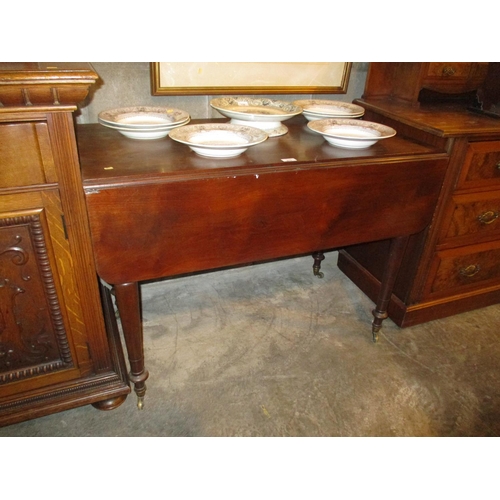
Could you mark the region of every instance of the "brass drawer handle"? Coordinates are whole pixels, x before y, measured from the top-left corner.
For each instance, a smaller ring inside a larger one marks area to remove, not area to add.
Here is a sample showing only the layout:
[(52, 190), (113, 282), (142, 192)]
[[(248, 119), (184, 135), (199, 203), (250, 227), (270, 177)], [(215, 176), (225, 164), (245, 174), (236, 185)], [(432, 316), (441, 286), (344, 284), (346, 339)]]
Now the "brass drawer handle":
[(449, 66), (445, 66), (442, 71), (443, 76), (452, 76), (454, 75), (456, 71), (453, 67)]
[(460, 269), (459, 272), (460, 275), (468, 278), (472, 277), (477, 274), (480, 270), (480, 266), (478, 265), (470, 265), (465, 268)]
[(499, 216), (499, 212), (493, 211), (490, 210), (483, 213), (478, 216), (477, 219), (481, 224), (483, 224), (487, 225), (493, 223)]
[(499, 171), (500, 169), (500, 161), (496, 164), (496, 167)]

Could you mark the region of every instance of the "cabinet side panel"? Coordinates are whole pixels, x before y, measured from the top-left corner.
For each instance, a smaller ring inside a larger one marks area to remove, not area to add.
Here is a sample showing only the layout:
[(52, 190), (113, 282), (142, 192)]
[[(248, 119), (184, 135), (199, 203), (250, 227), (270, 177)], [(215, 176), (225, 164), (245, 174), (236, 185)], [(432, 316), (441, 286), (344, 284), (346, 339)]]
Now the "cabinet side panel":
[(76, 282), (81, 300), (85, 306), (82, 311), (86, 330), (89, 340), (93, 365), (96, 373), (109, 370), (112, 365), (107, 341), (93, 253), (90, 237), (90, 232), (83, 189), (81, 182), (80, 167), (74, 130), (73, 117), (71, 113), (55, 113), (48, 116), (48, 125), (55, 166), (59, 180), (62, 208), (65, 216), (67, 235), (74, 264), (74, 270)]

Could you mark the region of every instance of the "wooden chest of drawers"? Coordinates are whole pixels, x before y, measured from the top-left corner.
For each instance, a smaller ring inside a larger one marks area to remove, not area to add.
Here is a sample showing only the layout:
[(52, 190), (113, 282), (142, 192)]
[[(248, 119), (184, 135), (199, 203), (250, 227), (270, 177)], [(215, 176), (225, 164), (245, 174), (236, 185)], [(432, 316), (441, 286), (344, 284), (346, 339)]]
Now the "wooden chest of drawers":
[[(397, 324), (404, 327), (500, 302), (500, 120), (475, 114), (458, 105), (438, 104), (417, 106), (384, 99), (364, 99), (355, 101), (366, 108), (366, 119), (388, 124), (404, 135), (420, 141), (442, 147), (449, 155), (449, 165), (431, 227), (410, 242), (405, 257), (405, 262), (395, 287), (395, 292), (389, 308), (389, 315)], [(380, 270), (385, 261), (386, 241), (344, 249), (339, 255), (339, 266), (369, 297), (374, 297), (379, 286)]]
[(435, 255), (430, 264), (429, 275), (423, 290), (423, 299), (469, 292), (475, 290), (481, 290), (500, 284), (500, 224), (498, 220), (500, 212), (500, 141), (481, 141), (479, 142), (468, 142), (462, 166), (459, 172), (456, 187), (448, 202), (444, 207), (440, 231)]

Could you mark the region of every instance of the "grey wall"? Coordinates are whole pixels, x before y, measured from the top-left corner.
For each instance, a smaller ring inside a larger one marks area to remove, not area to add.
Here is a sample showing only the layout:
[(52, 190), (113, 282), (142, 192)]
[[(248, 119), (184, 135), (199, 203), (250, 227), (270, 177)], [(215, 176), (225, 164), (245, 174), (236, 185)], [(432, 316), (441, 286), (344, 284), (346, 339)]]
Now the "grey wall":
[[(77, 117), (77, 123), (96, 123), (99, 112), (109, 109), (136, 105), (167, 106), (181, 109), (186, 111), (194, 118), (213, 118), (222, 116), (210, 107), (210, 101), (214, 96), (210, 95), (194, 96), (152, 96), (151, 91), (149, 62), (97, 62), (91, 63), (101, 79), (93, 87), (87, 99), (80, 107)], [(362, 95), (366, 78), (368, 63), (353, 63), (348, 88), (346, 94), (323, 94), (315, 96), (318, 98), (331, 99), (349, 102)], [(288, 94), (284, 95), (270, 95), (266, 97), (290, 101), (309, 98), (312, 96), (303, 94), (297, 95)]]

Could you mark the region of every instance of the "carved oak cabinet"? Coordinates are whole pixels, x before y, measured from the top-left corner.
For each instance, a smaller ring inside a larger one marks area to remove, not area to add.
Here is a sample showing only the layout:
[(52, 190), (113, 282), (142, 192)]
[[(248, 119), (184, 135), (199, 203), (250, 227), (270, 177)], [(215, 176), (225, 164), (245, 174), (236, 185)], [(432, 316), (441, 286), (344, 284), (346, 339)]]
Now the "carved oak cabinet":
[(80, 64), (0, 63), (0, 426), (91, 403), (99, 409), (112, 409), (122, 403), (130, 391), (109, 296), (99, 285), (95, 272), (72, 117), (78, 103), (84, 99), (97, 76), (91, 67)]

